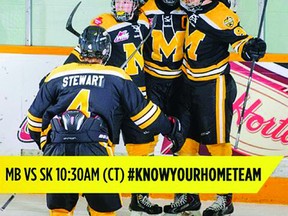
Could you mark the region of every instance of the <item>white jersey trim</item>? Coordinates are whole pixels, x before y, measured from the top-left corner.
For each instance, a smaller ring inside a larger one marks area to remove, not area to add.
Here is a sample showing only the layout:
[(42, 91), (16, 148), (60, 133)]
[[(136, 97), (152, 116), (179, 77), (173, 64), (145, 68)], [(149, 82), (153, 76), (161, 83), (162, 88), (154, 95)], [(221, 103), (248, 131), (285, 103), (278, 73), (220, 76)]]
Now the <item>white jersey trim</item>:
[(153, 104), (152, 108), (143, 116), (141, 118), (134, 122), (136, 125), (140, 125), (147, 121), (149, 119), (156, 113), (158, 106), (154, 104)]
[(42, 123), (40, 123), (33, 121), (32, 120), (28, 118), (28, 124), (34, 127), (38, 128), (42, 128)]
[(181, 74), (182, 72), (181, 70), (171, 71), (164, 71), (156, 69), (147, 65), (144, 66), (146, 67), (150, 70), (160, 75), (165, 76), (173, 76)]
[(225, 70), (228, 65), (228, 63), (225, 64), (221, 67), (204, 73), (194, 73), (190, 70), (187, 67), (187, 61), (184, 59), (183, 63), (186, 69), (187, 73), (193, 77), (197, 78), (210, 76), (213, 75), (219, 74), (221, 73)]
[(208, 24), (214, 28), (218, 30), (221, 30), (221, 28), (210, 19), (205, 15), (203, 14), (199, 14), (200, 17)]

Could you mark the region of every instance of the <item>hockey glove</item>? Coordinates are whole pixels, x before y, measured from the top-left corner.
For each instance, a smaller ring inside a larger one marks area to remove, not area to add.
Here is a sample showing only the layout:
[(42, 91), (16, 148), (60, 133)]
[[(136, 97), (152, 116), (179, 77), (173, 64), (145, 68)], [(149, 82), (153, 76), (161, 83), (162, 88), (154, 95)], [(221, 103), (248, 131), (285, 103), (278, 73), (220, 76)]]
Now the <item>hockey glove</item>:
[(176, 153), (177, 152), (181, 149), (183, 145), (185, 140), (183, 134), (182, 127), (179, 120), (175, 117), (171, 116), (168, 118), (172, 124), (172, 129), (170, 133), (165, 136), (169, 137), (167, 138), (172, 141), (173, 145), (171, 149), (172, 153)]
[(265, 41), (264, 41), (260, 38), (253, 38), (249, 40), (248, 40), (245, 45), (244, 44), (243, 50), (241, 55), (243, 59), (247, 61), (251, 61), (253, 60), (257, 61), (265, 55), (266, 51), (266, 45)]

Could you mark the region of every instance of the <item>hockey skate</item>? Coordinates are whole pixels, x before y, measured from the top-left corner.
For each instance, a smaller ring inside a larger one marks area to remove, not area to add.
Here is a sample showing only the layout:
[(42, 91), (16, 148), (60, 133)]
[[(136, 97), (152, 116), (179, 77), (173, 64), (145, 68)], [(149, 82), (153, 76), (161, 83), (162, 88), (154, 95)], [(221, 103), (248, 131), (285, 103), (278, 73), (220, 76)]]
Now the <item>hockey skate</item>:
[(217, 195), (217, 198), (215, 202), (210, 206), (204, 210), (203, 215), (204, 216), (217, 216), (232, 215), (230, 214), (234, 212), (234, 207), (232, 201), (232, 194), (227, 194), (223, 195)]
[(199, 212), (201, 205), (200, 199), (198, 194), (179, 194), (181, 195), (176, 195), (174, 202), (169, 205), (165, 205), (164, 208), (165, 216), (173, 216), (177, 215), (188, 216), (201, 216), (200, 212)]
[(151, 203), (151, 202), (148, 197), (148, 194), (132, 194), (131, 198), (131, 202), (129, 206), (129, 210), (131, 211), (131, 216), (140, 216), (144, 213), (154, 215), (161, 214), (162, 212), (162, 207), (156, 204)]

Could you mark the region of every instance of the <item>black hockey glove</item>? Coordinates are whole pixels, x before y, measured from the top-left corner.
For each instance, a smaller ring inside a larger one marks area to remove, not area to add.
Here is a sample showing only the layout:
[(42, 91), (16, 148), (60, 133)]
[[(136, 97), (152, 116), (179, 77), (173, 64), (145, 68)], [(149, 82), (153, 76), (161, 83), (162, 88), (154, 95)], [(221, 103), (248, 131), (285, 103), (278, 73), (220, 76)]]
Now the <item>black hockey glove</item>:
[(252, 61), (253, 60), (257, 61), (265, 55), (266, 51), (266, 45), (265, 41), (264, 41), (260, 38), (253, 38), (246, 42), (246, 43), (243, 48), (243, 50), (241, 56), (244, 60), (248, 61)]
[(185, 141), (183, 134), (182, 127), (180, 121), (175, 117), (171, 116), (168, 118), (172, 124), (172, 128), (173, 127), (170, 133), (165, 136), (169, 137), (167, 138), (172, 141), (173, 145), (171, 149), (172, 152), (175, 153), (179, 151), (182, 147)]

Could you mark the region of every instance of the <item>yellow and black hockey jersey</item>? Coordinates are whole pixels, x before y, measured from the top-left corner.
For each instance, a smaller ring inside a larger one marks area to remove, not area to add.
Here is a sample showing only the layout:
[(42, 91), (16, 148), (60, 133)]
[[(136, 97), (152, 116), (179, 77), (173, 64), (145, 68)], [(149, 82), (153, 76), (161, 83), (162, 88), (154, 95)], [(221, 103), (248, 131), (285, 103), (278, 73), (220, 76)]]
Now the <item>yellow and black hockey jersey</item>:
[(152, 31), (151, 35), (145, 43), (144, 48), (144, 56), (145, 64), (144, 71), (152, 75), (159, 78), (170, 79), (175, 78), (180, 76), (181, 72), (181, 68), (183, 56), (183, 49), (187, 17), (184, 11), (177, 7), (171, 10), (163, 5), (161, 7), (161, 1), (150, 0), (141, 8), (152, 24), (154, 16), (158, 17), (157, 18), (156, 25)]
[(188, 21), (185, 38), (185, 50), (183, 64), (183, 71), (189, 79), (197, 81), (209, 80), (217, 78), (220, 74), (229, 73), (230, 69), (229, 62), (229, 43), (235, 51), (241, 54), (244, 44), (253, 36), (249, 36), (240, 25), (238, 15), (228, 8), (221, 2), (213, 1), (212, 3), (202, 6), (194, 11), (186, 11), (188, 15)]
[[(91, 20), (90, 25), (95, 25), (100, 26), (106, 29), (109, 34), (111, 38), (112, 44), (112, 51), (111, 56), (106, 65), (113, 65), (111, 66), (121, 67), (136, 49), (147, 35), (149, 31), (149, 23), (147, 17), (142, 13), (139, 14), (139, 17), (134, 17), (131, 21), (125, 22), (117, 22), (112, 14), (106, 13), (107, 14), (102, 14)], [(144, 59), (142, 54), (143, 50), (143, 44), (142, 46), (124, 67), (125, 72), (130, 75), (132, 79), (142, 92), (145, 97), (146, 95), (146, 91), (144, 74), (143, 70), (144, 66)], [(80, 60), (80, 50), (77, 46), (72, 53)], [(67, 62), (70, 62), (69, 57)]]
[(60, 115), (65, 111), (69, 109), (80, 109), (87, 117), (99, 115), (105, 119), (109, 129), (109, 138), (113, 143), (113, 138), (117, 136), (113, 127), (122, 123), (115, 120), (115, 111), (119, 112), (119, 107), (122, 108), (123, 115), (128, 113), (132, 121), (141, 129), (152, 132), (156, 134), (161, 133), (166, 134), (170, 132), (171, 128), (171, 124), (163, 112), (161, 112), (160, 108), (151, 102), (145, 99), (132, 80), (130, 76), (126, 74), (123, 70), (112, 66), (106, 66), (95, 64), (71, 63), (56, 67), (46, 78), (31, 106), (28, 111), (28, 127), (32, 138), (43, 147), (47, 141), (47, 135), (51, 128), (50, 120), (56, 115)]

